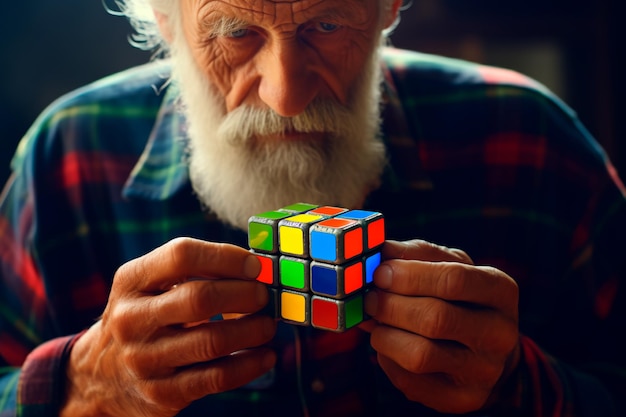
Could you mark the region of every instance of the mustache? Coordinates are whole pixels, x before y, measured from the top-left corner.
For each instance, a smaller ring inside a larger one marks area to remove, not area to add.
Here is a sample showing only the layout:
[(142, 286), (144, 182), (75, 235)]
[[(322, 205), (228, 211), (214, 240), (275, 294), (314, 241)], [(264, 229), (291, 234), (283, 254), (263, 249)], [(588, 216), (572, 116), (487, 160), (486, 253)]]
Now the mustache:
[(349, 133), (350, 128), (345, 122), (351, 118), (351, 112), (349, 108), (333, 100), (325, 99), (315, 99), (307, 107), (303, 113), (292, 117), (285, 117), (280, 115), (268, 108), (259, 108), (247, 105), (243, 105), (226, 114), (218, 129), (217, 133), (230, 143), (235, 144), (241, 144), (256, 136), (280, 135), (290, 132), (312, 133), (317, 132), (340, 136)]

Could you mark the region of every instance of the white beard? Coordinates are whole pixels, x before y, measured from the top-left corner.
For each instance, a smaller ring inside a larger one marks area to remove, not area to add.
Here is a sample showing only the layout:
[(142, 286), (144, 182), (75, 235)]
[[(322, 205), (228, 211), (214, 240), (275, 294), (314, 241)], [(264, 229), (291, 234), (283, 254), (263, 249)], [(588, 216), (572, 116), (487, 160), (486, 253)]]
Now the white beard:
[[(224, 101), (197, 66), (183, 36), (178, 36), (172, 46), (172, 80), (179, 86), (181, 99), (188, 124), (190, 181), (201, 202), (223, 221), (245, 230), (249, 216), (299, 202), (357, 208), (362, 204), (367, 194), (379, 185), (379, 179), (386, 161), (384, 147), (379, 138), (380, 120), (380, 86), (381, 74), (376, 47), (368, 64), (352, 92), (349, 109), (330, 100), (312, 103), (304, 114), (291, 118), (280, 117), (271, 110), (242, 106), (226, 114)], [(322, 139), (289, 141), (284, 139), (261, 142), (257, 136), (276, 134), (294, 129), (303, 132), (331, 132)]]

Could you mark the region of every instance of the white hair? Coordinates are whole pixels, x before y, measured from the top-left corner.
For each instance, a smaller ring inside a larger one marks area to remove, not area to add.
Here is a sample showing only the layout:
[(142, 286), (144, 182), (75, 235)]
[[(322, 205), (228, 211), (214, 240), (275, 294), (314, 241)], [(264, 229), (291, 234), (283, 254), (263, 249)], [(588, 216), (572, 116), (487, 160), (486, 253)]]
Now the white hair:
[[(127, 17), (135, 31), (131, 41), (133, 45), (141, 49), (155, 51), (155, 55), (167, 55), (169, 48), (160, 32), (155, 18), (154, 11), (161, 13), (171, 19), (178, 19), (180, 10), (178, 1), (172, 0), (117, 0), (116, 3), (119, 8), (119, 13)], [(381, 0), (382, 4), (382, 10), (389, 11), (393, 5), (395, 0)], [(395, 22), (383, 32), (385, 36), (389, 35), (396, 26), (399, 21), (399, 15)]]
[(157, 11), (167, 16), (177, 15), (179, 9), (178, 2), (170, 0), (117, 0), (116, 3), (119, 9), (118, 14), (125, 16), (129, 19), (131, 25), (135, 31), (131, 39), (131, 44), (140, 49), (156, 51), (156, 55), (167, 52), (169, 48), (162, 35), (157, 24), (154, 12)]

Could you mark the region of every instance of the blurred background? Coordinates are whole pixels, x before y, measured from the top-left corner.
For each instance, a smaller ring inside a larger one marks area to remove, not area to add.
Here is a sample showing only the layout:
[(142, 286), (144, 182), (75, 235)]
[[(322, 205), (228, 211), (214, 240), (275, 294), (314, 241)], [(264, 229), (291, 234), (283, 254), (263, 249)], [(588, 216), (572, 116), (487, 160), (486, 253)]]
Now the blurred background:
[[(626, 179), (626, 146), (624, 142), (624, 105), (626, 92), (624, 43), (626, 39), (623, 17), (617, 13), (617, 0), (413, 0), (402, 13), (402, 21), (392, 37), (394, 45), (514, 69), (530, 75), (546, 85), (577, 111), (581, 120), (606, 149), (622, 174)], [(107, 5), (113, 8), (113, 0), (31, 0), (22, 2), (12, 1), (5, 3), (0, 18), (0, 151), (0, 183), (9, 175), (9, 162), (18, 141), (41, 111), (58, 96), (110, 73), (148, 61), (149, 53), (135, 49), (127, 42), (132, 30), (125, 19), (106, 12)]]

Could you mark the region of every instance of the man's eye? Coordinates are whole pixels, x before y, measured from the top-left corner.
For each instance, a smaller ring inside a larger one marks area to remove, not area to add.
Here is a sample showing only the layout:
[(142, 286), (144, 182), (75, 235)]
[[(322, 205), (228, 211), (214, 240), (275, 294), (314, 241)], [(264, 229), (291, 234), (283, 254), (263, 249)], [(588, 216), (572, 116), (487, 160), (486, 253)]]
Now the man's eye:
[(228, 36), (232, 38), (241, 38), (246, 36), (249, 32), (250, 31), (246, 28), (240, 28), (242, 29), (237, 29), (229, 33)]
[(339, 29), (340, 26), (335, 24), (324, 22), (318, 22), (316, 25), (316, 29), (321, 32), (324, 33), (330, 33), (335, 31)]

